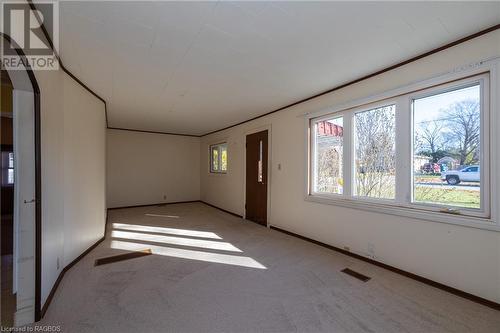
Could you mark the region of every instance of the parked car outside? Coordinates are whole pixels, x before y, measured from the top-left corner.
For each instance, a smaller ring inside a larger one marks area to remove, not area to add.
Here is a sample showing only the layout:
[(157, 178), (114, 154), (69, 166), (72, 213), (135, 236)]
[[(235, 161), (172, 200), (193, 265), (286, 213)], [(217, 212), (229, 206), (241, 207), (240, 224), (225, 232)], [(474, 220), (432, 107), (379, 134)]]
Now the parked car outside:
[(440, 172), (440, 168), (439, 164), (435, 163), (425, 163), (421, 168), (421, 172), (429, 174), (430, 173), (438, 173)]
[(479, 165), (472, 165), (464, 168), (460, 170), (452, 170), (441, 173), (441, 180), (445, 181), (451, 185), (456, 185), (462, 182), (480, 182), (480, 169)]

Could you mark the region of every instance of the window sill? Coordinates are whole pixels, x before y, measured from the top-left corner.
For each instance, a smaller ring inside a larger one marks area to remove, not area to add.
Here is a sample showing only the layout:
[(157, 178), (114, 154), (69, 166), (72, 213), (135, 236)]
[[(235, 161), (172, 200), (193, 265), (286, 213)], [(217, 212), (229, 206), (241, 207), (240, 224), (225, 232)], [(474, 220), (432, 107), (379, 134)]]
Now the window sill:
[(444, 223), (463, 226), (500, 232), (500, 227), (493, 219), (459, 215), (455, 215), (447, 213), (430, 211), (426, 210), (395, 205), (362, 201), (340, 198), (336, 198), (328, 196), (312, 195), (305, 195), (305, 201), (332, 205), (378, 213), (399, 216), (434, 222)]
[(208, 175), (211, 176), (217, 176), (215, 177), (223, 176), (227, 175), (227, 172), (208, 172)]

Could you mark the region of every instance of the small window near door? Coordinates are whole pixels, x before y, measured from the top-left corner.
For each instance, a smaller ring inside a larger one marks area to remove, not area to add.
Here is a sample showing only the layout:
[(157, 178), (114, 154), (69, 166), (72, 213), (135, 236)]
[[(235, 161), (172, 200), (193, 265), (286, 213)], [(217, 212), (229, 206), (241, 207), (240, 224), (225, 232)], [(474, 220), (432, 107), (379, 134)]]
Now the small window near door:
[(261, 139), (259, 142), (259, 153), (258, 168), (258, 172), (257, 179), (258, 183), (263, 183), (263, 143)]
[(226, 173), (228, 164), (227, 157), (228, 159), (227, 152), (227, 143), (219, 143), (221, 144), (210, 145), (210, 173)]
[(13, 185), (14, 183), (14, 154), (11, 152), (2, 152), (2, 185)]

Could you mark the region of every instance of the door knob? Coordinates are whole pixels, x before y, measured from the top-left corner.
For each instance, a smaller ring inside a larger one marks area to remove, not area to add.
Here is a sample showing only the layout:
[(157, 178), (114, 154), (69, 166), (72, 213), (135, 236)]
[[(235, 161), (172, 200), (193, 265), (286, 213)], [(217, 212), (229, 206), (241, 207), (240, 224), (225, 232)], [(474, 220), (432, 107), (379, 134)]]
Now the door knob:
[(28, 201), (26, 200), (24, 200), (25, 205), (26, 204), (31, 203), (33, 203), (37, 200), (33, 199)]

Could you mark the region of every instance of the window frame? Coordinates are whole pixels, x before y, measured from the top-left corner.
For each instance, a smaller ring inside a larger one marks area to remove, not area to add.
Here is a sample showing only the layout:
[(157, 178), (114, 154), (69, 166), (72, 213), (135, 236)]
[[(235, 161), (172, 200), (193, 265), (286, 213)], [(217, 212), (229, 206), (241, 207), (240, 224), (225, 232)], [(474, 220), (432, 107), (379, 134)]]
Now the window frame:
[[(15, 184), (15, 163), (14, 152), (10, 150), (5, 150), (3, 151), (2, 152), (2, 163), (1, 178), (1, 182), (3, 187), (13, 187)], [(11, 171), (12, 169), (13, 182), (9, 182), (9, 171)], [(10, 155), (12, 155), (13, 159), (13, 164), (11, 168), (10, 164)], [(8, 148), (12, 150), (12, 147)]]
[[(221, 142), (209, 145), (209, 173), (212, 174), (227, 174), (229, 168), (228, 157), (228, 145), (227, 141), (222, 141), (224, 142)], [(217, 148), (218, 154), (218, 162), (219, 170), (214, 170), (213, 167), (213, 156), (212, 154), (213, 148)], [(226, 170), (221, 170), (222, 162), (222, 153), (221, 155), (222, 149), (220, 148), (224, 147), (225, 145), (226, 151)]]
[[(394, 189), (395, 193), (394, 198), (379, 198), (367, 196), (364, 196), (356, 194), (356, 162), (356, 127), (355, 120), (356, 114), (367, 112), (387, 107), (394, 105), (395, 111), (395, 141), (397, 140), (397, 105), (398, 107), (396, 100), (389, 99), (382, 101), (373, 103), (369, 105), (369, 107), (366, 106), (354, 109), (351, 113), (351, 127), (349, 130), (351, 138), (351, 154), (350, 159), (347, 164), (352, 166), (351, 174), (351, 179), (349, 179), (351, 190), (351, 197), (355, 200), (378, 202), (392, 204), (397, 201), (397, 187), (398, 171), (395, 165), (395, 185)], [(395, 143), (395, 156), (397, 156), (398, 150), (398, 145)]]
[[(311, 161), (310, 174), (310, 179), (312, 180), (309, 185), (309, 193), (316, 195), (329, 196), (340, 197), (344, 197), (346, 192), (345, 188), (346, 184), (345, 178), (346, 166), (342, 160), (342, 173), (344, 181), (343, 191), (342, 194), (338, 193), (323, 192), (315, 191), (314, 189), (315, 185), (316, 177), (315, 171), (317, 162), (315, 157), (316, 155), (316, 136), (314, 133), (314, 128), (317, 123), (324, 121), (332, 120), (342, 118), (343, 122), (343, 128), (345, 128), (345, 124), (346, 116), (345, 118), (346, 111), (342, 111), (334, 114), (335, 115), (328, 115), (318, 118), (310, 119), (311, 133), (311, 153), (309, 157)], [(345, 133), (343, 130), (343, 135), (342, 156), (344, 157), (347, 151), (345, 143), (346, 139)]]
[[(410, 150), (413, 157), (414, 149), (413, 139), (414, 131), (414, 115), (413, 104), (414, 100), (434, 96), (441, 94), (479, 85), (480, 87), (480, 163), (480, 208), (478, 209), (441, 204), (421, 202), (414, 202), (414, 177), (411, 177), (411, 196), (409, 206), (436, 212), (458, 214), (468, 216), (487, 218), (491, 218), (490, 204), (491, 198), (489, 177), (490, 171), (490, 154), (485, 154), (486, 151), (490, 151), (490, 127), (485, 124), (489, 124), (490, 106), (491, 103), (485, 103), (489, 100), (489, 81), (491, 76), (488, 74), (480, 74), (451, 82), (446, 83), (410, 94), (409, 95), (411, 123), (411, 133), (412, 137)], [(411, 158), (411, 170), (413, 170), (415, 160)]]
[[(7, 175), (7, 185), (12, 185), (12, 187), (15, 183), (15, 161), (14, 154), (13, 152), (9, 152), (8, 160)], [(9, 171), (11, 171), (12, 169), (12, 182), (9, 181)], [(10, 160), (12, 154), (12, 166), (10, 166)]]
[[(390, 98), (339, 111), (333, 112), (322, 116), (309, 119), (311, 135), (307, 138), (311, 141), (310, 148), (309, 159), (311, 164), (309, 170), (308, 195), (326, 198), (366, 202), (388, 204), (393, 204), (397, 202), (397, 188), (395, 188), (396, 194), (395, 199), (379, 198), (355, 195), (355, 163), (353, 163), (355, 156), (355, 124), (354, 119), (356, 114), (392, 105), (396, 105), (396, 128), (398, 120), (397, 113), (398, 100)], [(336, 119), (341, 117), (343, 118), (343, 177), (344, 185), (342, 194), (314, 191), (315, 171), (315, 137), (313, 127), (316, 123), (326, 120)], [(396, 143), (395, 153), (398, 154), (398, 147)], [(398, 178), (398, 172), (396, 172), (396, 183)], [(396, 142), (397, 140), (397, 130), (396, 132)]]
[[(349, 102), (342, 105), (304, 114), (305, 119), (307, 147), (305, 200), (314, 202), (408, 217), (413, 219), (455, 224), (489, 230), (500, 231), (497, 208), (491, 202), (498, 199), (498, 192), (495, 187), (499, 180), (497, 176), (490, 174), (490, 170), (498, 165), (498, 161), (500, 144), (494, 144), (492, 136), (496, 134), (489, 129), (493, 126), (500, 125), (500, 116), (490, 114), (496, 106), (498, 101), (490, 94), (498, 88), (497, 75), (500, 60), (490, 60), (464, 66), (444, 74), (374, 95)], [(436, 205), (413, 202), (413, 120), (412, 101), (416, 96), (421, 97), (426, 91), (430, 95), (437, 95), (445, 89), (452, 90), (474, 85), (478, 81), (482, 81), (481, 90), (481, 210), (452, 206), (450, 210), (444, 209), (444, 205)], [(344, 170), (347, 165), (350, 172), (354, 173), (353, 155), (354, 151), (352, 124), (345, 115), (357, 111), (373, 109), (375, 105), (391, 104), (391, 99), (396, 106), (396, 175), (396, 200), (377, 199), (352, 196), (350, 186), (354, 184), (344, 171), (344, 193), (340, 195), (331, 193), (314, 192), (313, 163), (314, 159), (313, 124), (319, 121), (344, 116)], [(350, 135), (351, 142), (347, 143), (349, 149), (346, 154), (346, 139)], [(405, 138), (400, 136), (406, 131)], [(345, 130), (349, 126), (351, 130)]]

